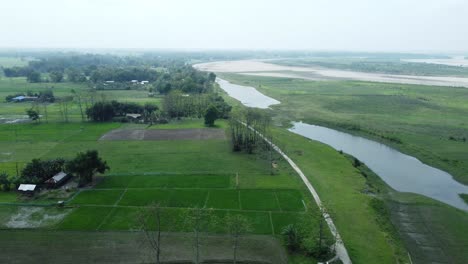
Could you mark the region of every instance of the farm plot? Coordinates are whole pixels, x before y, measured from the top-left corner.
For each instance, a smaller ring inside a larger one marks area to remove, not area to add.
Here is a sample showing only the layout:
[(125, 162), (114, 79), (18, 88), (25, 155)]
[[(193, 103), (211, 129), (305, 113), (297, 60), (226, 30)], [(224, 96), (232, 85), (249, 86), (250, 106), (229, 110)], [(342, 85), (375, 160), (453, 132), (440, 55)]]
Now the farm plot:
[(223, 129), (207, 128), (193, 128), (191, 129), (153, 129), (149, 130), (137, 129), (119, 129), (113, 130), (103, 135), (100, 140), (166, 140), (197, 140), (220, 139), (226, 139), (225, 133)]
[[(176, 175), (108, 176), (94, 189), (83, 191), (70, 201), (70, 205), (81, 206), (74, 210), (72, 214), (59, 225), (58, 229), (75, 230), (138, 230), (141, 226), (141, 213), (149, 206), (158, 203), (161, 207), (161, 223), (163, 231), (178, 232), (190, 231), (184, 223), (188, 210), (195, 208), (204, 208), (204, 210), (211, 210), (213, 215), (222, 222), (224, 217), (230, 214), (237, 214), (242, 215), (248, 220), (252, 227), (252, 232), (258, 234), (272, 234), (279, 233), (283, 227), (289, 224), (296, 223), (306, 215), (303, 202), (304, 198), (300, 190), (294, 189), (236, 189), (231, 186), (234, 181), (232, 175)], [(223, 225), (212, 227), (212, 232), (223, 232)]]

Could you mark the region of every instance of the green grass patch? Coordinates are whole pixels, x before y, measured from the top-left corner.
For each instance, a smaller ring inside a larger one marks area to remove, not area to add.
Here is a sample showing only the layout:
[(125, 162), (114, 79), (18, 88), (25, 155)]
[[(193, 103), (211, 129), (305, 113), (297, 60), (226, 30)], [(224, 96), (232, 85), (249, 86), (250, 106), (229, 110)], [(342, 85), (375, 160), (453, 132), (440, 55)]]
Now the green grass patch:
[(135, 176), (130, 176), (124, 175), (126, 176), (104, 176), (101, 180), (95, 187), (96, 188), (118, 188), (122, 189), (128, 187), (129, 184)]
[(303, 211), (305, 210), (303, 200), (304, 199), (300, 191), (296, 190), (275, 190), (279, 205), (282, 211)]
[(139, 188), (143, 187), (148, 188), (155, 187), (162, 188), (160, 187), (175, 188), (226, 188), (230, 186), (230, 175), (179, 175), (173, 174), (175, 175), (157, 175), (139, 176), (133, 177), (131, 181), (128, 186), (130, 188)]
[(171, 190), (163, 189), (147, 189), (143, 190), (128, 190), (124, 195), (118, 205), (126, 206), (130, 205), (135, 206), (146, 206), (151, 204), (156, 203), (163, 207), (169, 206), (169, 202), (171, 195)]
[(304, 219), (307, 219), (308, 223), (309, 224), (314, 227), (317, 228), (319, 227), (315, 225), (319, 222), (313, 221), (312, 217), (306, 217), (308, 216), (304, 213), (300, 213), (282, 212), (272, 212), (272, 219), (274, 231), (274, 233), (278, 235), (281, 234), (282, 230), (288, 225), (294, 225), (297, 227), (304, 223)]
[(86, 190), (81, 192), (71, 200), (70, 204), (77, 204), (98, 205), (111, 205), (115, 204), (124, 191), (122, 190)]
[(244, 212), (240, 211), (242, 212), (231, 212), (234, 214), (239, 214), (245, 217), (250, 224), (252, 229), (252, 232), (258, 234), (272, 234), (273, 231), (270, 218), (270, 214), (267, 212)]
[(18, 194), (17, 193), (13, 191), (7, 192), (0, 191), (0, 203), (13, 203), (17, 201)]
[(273, 190), (241, 190), (240, 193), (241, 204), (241, 208), (247, 210), (257, 210), (264, 211), (277, 210), (281, 210), (278, 204), (277, 199)]
[(206, 208), (225, 209), (240, 209), (239, 200), (239, 191), (235, 190), (210, 190), (208, 200), (206, 204)]
[(111, 211), (113, 207), (96, 207), (88, 206), (86, 207), (81, 207), (76, 209), (58, 225), (58, 229), (69, 230), (96, 230), (102, 222)]

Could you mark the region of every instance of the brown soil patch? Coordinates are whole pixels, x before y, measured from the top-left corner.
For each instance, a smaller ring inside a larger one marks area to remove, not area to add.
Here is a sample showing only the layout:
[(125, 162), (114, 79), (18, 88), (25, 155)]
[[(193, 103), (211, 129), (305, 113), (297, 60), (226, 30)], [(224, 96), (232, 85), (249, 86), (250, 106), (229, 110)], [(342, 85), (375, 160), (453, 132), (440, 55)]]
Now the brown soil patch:
[(147, 130), (135, 129), (121, 129), (113, 130), (103, 135), (99, 140), (147, 140), (151, 141), (158, 140), (197, 140), (220, 139), (226, 139), (225, 133), (223, 129), (207, 128), (199, 128), (197, 129), (151, 129)]

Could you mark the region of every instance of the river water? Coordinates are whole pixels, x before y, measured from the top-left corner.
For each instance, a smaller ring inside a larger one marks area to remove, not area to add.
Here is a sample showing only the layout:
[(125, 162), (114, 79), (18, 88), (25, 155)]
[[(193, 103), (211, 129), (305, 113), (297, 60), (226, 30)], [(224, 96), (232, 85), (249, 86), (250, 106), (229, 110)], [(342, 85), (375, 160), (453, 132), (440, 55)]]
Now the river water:
[(259, 92), (253, 87), (239, 85), (233, 84), (223, 79), (217, 78), (216, 81), (224, 91), (228, 92), (228, 95), (238, 100), (243, 104), (249, 107), (252, 107), (265, 109), (272, 105), (279, 104), (280, 102)]
[[(324, 127), (298, 122), (294, 122), (294, 127), (290, 131), (303, 136), (329, 145), (337, 150), (341, 150), (357, 158), (363, 162), (389, 185), (396, 190), (402, 192), (411, 192), (427, 196), (460, 209), (468, 211), (468, 206), (459, 196), (460, 193), (468, 193), (468, 186), (462, 184), (454, 180), (451, 175), (443, 171), (425, 164), (413, 157), (402, 153), (383, 144), (367, 139)], [(255, 88), (233, 84), (225, 80), (217, 78), (217, 81), (221, 88), (227, 92), (230, 96), (240, 101), (248, 107), (267, 108), (271, 105), (280, 103), (280, 102), (257, 91)]]
[(421, 194), (461, 209), (468, 210), (468, 206), (459, 196), (460, 193), (468, 193), (468, 187), (454, 180), (451, 175), (443, 171), (425, 164), (413, 157), (400, 152), (383, 144), (370, 140), (328, 128), (299, 122), (295, 122), (294, 127), (289, 130), (303, 136), (329, 145), (335, 149), (340, 150), (357, 158), (363, 162), (389, 185), (396, 190), (402, 192), (409, 192)]

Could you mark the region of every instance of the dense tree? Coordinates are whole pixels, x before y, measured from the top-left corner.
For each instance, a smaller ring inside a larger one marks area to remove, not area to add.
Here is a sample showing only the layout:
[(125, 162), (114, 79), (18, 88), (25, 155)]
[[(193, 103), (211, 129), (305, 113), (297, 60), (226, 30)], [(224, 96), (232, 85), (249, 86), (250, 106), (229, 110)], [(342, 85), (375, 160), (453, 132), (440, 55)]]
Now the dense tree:
[(92, 182), (93, 176), (97, 173), (103, 173), (110, 169), (106, 162), (107, 161), (103, 161), (96, 150), (89, 150), (85, 152), (79, 152), (75, 158), (71, 160), (66, 163), (66, 170), (71, 173), (79, 177), (79, 183), (81, 186), (88, 183)]
[(0, 189), (4, 191), (10, 191), (11, 187), (11, 182), (7, 173), (5, 172), (1, 172), (0, 175)]
[(210, 72), (208, 76), (208, 80), (211, 80), (209, 81), (214, 82), (216, 79), (216, 74), (215, 74), (212, 72)]
[(210, 126), (210, 127), (214, 126), (215, 121), (218, 117), (219, 113), (217, 109), (214, 105), (210, 105), (207, 109), (204, 116), (204, 121), (205, 125)]
[(64, 170), (65, 160), (60, 158), (56, 159), (48, 160), (43, 161), (39, 159), (34, 159), (30, 162), (26, 164), (26, 165), (21, 172), (20, 181), (22, 183), (29, 183), (38, 184), (43, 182), (58, 173)]
[(67, 68), (66, 71), (67, 80), (71, 82), (86, 82), (87, 79), (86, 78), (85, 74), (81, 71), (75, 68)]
[(31, 83), (36, 83), (41, 82), (41, 74), (39, 72), (35, 71), (30, 71), (27, 76), (27, 81)]
[(37, 94), (38, 99), (42, 102), (46, 102), (53, 103), (55, 101), (55, 97), (52, 91), (53, 90), (44, 90), (46, 91), (42, 91)]
[(284, 243), (290, 252), (295, 252), (299, 250), (301, 246), (302, 240), (301, 234), (300, 233), (296, 226), (292, 224), (285, 226), (282, 231), (281, 234), (283, 237)]
[(110, 121), (116, 114), (114, 107), (111, 103), (107, 102), (96, 102), (93, 106), (87, 109), (86, 112), (88, 118), (94, 121), (101, 122)]
[(39, 113), (35, 110), (31, 108), (26, 110), (26, 114), (28, 115), (29, 119), (33, 120), (31, 121), (36, 121), (40, 119), (40, 117)]
[(63, 79), (63, 73), (58, 71), (53, 71), (49, 73), (49, 75), (51, 82), (58, 83), (62, 81)]

